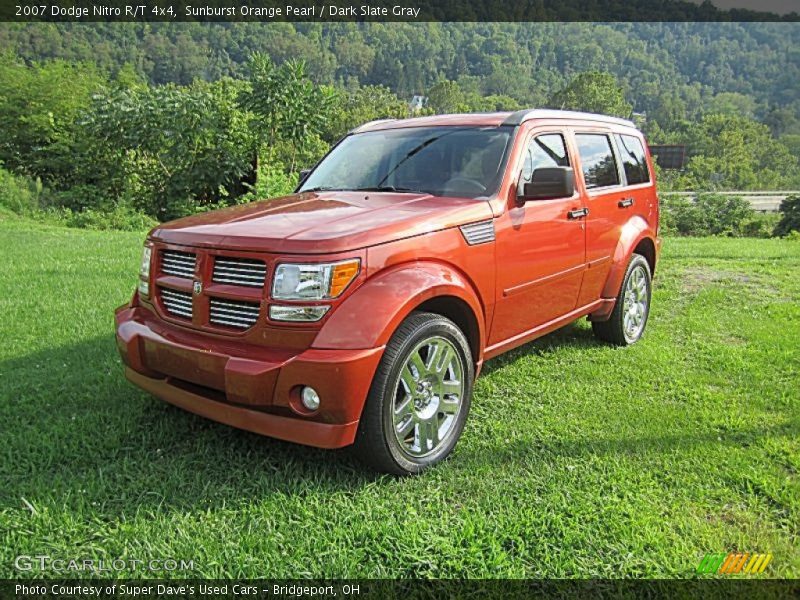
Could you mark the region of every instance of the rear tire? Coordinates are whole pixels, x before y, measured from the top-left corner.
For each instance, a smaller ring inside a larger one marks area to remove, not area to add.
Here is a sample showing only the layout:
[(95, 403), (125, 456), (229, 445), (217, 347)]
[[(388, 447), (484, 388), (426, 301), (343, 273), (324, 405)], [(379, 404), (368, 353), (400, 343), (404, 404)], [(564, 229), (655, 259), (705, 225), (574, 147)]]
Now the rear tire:
[(620, 346), (631, 345), (640, 339), (644, 332), (649, 314), (652, 286), (650, 267), (645, 257), (639, 254), (633, 254), (630, 261), (614, 308), (608, 321), (592, 322), (593, 333), (598, 338), (609, 343)]
[(446, 458), (453, 450), (463, 430), (469, 410), (474, 377), (474, 372), (469, 344), (463, 332), (449, 319), (435, 313), (415, 312), (403, 321), (388, 343), (374, 378), (360, 421), (353, 450), (359, 459), (375, 470), (401, 475), (416, 474)]

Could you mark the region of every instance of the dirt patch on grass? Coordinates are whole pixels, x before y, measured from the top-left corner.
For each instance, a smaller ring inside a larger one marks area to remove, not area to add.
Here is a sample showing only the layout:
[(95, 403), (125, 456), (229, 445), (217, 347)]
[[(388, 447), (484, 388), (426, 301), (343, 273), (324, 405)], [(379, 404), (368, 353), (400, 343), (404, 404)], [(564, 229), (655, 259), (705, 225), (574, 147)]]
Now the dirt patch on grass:
[(757, 280), (751, 275), (733, 271), (713, 269), (706, 267), (692, 267), (686, 269), (683, 274), (682, 290), (686, 293), (696, 293), (709, 286), (722, 283), (728, 285), (732, 284), (747, 287), (758, 286)]
[(781, 281), (776, 281), (766, 274), (756, 273), (745, 273), (737, 271), (717, 269), (701, 266), (693, 266), (685, 269), (680, 276), (680, 288), (684, 299), (691, 298), (706, 289), (716, 287), (722, 288), (732, 296), (739, 294), (746, 294), (749, 306), (790, 302), (797, 302), (796, 298), (786, 294), (781, 288)]

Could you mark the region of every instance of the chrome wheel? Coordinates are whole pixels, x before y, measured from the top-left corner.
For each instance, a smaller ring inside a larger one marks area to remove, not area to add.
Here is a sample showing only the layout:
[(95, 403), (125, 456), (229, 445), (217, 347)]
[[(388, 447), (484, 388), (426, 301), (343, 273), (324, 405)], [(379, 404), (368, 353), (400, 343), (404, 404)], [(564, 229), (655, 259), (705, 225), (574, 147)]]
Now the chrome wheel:
[(464, 366), (460, 355), (453, 343), (444, 337), (435, 336), (423, 340), (412, 349), (399, 373), (396, 383), (392, 418), (394, 434), (402, 449), (410, 456), (421, 457), (431, 453), (453, 434), (464, 396)]
[(646, 322), (648, 306), (648, 278), (643, 265), (637, 265), (630, 273), (624, 293), (622, 312), (623, 322), (623, 332), (627, 341), (633, 343), (641, 334)]

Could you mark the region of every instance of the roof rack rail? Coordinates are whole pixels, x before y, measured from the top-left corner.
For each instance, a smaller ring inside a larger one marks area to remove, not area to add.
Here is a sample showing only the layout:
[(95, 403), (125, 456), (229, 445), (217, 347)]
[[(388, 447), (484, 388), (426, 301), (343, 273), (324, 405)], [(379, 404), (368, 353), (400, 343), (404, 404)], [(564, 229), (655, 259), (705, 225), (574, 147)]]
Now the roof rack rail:
[(379, 119), (370, 121), (362, 124), (353, 129), (348, 133), (356, 133), (360, 131), (365, 128), (381, 123), (396, 121), (398, 119), (392, 118), (386, 118), (384, 119)]
[(617, 124), (635, 128), (635, 124), (630, 120), (593, 113), (550, 109), (523, 109), (514, 112), (505, 119), (502, 125), (508, 125), (517, 126), (529, 120), (538, 118), (547, 119), (578, 119)]

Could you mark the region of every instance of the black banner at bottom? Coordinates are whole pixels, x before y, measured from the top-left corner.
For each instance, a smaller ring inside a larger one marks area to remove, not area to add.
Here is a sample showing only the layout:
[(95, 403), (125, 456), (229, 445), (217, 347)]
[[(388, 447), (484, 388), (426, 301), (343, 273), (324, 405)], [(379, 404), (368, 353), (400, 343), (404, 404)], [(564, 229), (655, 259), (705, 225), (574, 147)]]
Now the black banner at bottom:
[(383, 599), (498, 598), (570, 598), (578, 596), (597, 598), (698, 598), (707, 599), (724, 598), (771, 599), (800, 598), (800, 580), (761, 579), (757, 580), (708, 578), (687, 580), (585, 580), (575, 579), (553, 580), (427, 580), (415, 579), (393, 580), (182, 580), (112, 580), (90, 579), (50, 580), (0, 580), (0, 599), (15, 598), (21, 600), (44, 598), (107, 598), (148, 600), (154, 598), (203, 599), (231, 598), (252, 600), (306, 598), (325, 600), (333, 598)]

